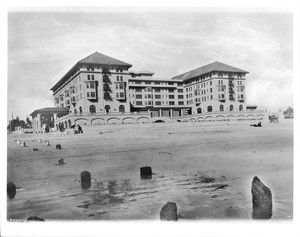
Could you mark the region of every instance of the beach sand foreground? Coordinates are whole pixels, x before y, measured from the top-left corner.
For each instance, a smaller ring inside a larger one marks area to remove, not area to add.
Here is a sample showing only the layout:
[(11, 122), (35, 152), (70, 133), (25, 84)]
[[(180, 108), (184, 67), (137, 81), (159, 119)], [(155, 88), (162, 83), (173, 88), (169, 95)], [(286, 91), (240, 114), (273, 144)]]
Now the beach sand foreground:
[[(293, 218), (293, 121), (287, 120), (276, 124), (263, 123), (263, 128), (250, 127), (250, 121), (234, 123), (225, 122), (215, 123), (192, 123), (113, 125), (83, 126), (84, 133), (64, 135), (58, 132), (47, 134), (8, 134), (8, 182), (14, 182), (17, 187), (17, 193), (14, 199), (7, 199), (7, 220), (25, 220), (30, 216), (37, 216), (46, 220), (159, 220), (160, 209), (169, 201), (177, 204), (179, 221), (203, 219), (221, 220), (226, 219), (252, 219), (251, 181), (256, 175), (271, 189), (273, 197), (273, 212), (272, 219), (281, 219), (288, 220)], [(85, 170), (90, 171), (92, 178), (91, 188), (82, 191), (80, 183), (80, 173)], [(153, 174), (152, 179), (140, 179), (140, 168), (147, 165), (152, 167)], [(39, 139), (50, 141), (50, 147), (38, 142)], [(26, 142), (27, 147), (22, 147), (14, 141), (18, 140)], [(64, 159), (65, 165), (58, 165), (58, 159)], [(55, 144), (61, 144), (62, 149), (55, 149)], [(39, 151), (32, 151), (35, 147)]]

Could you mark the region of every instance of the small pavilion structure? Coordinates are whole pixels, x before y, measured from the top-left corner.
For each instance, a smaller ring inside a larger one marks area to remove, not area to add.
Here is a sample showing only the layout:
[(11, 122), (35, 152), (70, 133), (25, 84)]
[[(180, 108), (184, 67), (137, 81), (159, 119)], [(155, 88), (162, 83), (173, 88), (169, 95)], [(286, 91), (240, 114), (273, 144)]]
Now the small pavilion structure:
[(68, 108), (56, 107), (48, 107), (46, 108), (38, 109), (32, 112), (30, 115), (32, 118), (32, 125), (34, 133), (47, 132), (55, 131), (59, 128), (56, 126), (56, 119), (63, 116), (67, 115), (69, 113), (69, 109)]

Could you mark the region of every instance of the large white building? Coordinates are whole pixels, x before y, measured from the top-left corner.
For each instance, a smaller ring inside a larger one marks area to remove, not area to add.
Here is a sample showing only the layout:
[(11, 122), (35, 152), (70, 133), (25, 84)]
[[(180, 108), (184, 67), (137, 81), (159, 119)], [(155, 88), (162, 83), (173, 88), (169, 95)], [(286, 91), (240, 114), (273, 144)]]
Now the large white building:
[[(81, 122), (93, 124), (111, 122), (115, 123), (136, 122), (145, 122), (151, 118), (163, 117), (174, 118), (181, 118), (185, 116), (201, 115), (211, 113), (232, 113), (246, 111), (245, 96), (246, 74), (249, 72), (218, 62), (214, 62), (191, 71), (182, 74), (169, 79), (160, 79), (153, 77), (154, 73), (146, 71), (134, 72), (129, 70), (132, 65), (111, 57), (96, 52), (77, 62), (51, 89), (53, 92), (55, 107), (59, 107), (68, 108), (69, 114), (62, 117), (57, 121), (65, 127)], [(144, 114), (144, 119), (133, 118), (133, 115), (139, 115)], [(127, 115), (132, 115), (130, 120)]]

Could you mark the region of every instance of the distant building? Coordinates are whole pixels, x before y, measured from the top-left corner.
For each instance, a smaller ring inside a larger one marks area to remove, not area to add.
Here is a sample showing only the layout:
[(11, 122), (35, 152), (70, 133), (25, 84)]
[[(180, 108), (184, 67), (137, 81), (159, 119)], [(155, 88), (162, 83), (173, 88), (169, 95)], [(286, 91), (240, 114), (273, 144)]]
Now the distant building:
[[(54, 101), (56, 107), (68, 108), (69, 114), (58, 121), (68, 127), (75, 123), (85, 123), (84, 120), (91, 124), (103, 123), (107, 123), (110, 118), (112, 123), (127, 122), (145, 122), (151, 118), (156, 117), (172, 118), (177, 117), (181, 118), (190, 115), (199, 115), (216, 112), (218, 113), (246, 111), (245, 98), (245, 83), (247, 71), (242, 70), (219, 62), (215, 62), (169, 79), (159, 79), (153, 77), (154, 73), (146, 71), (137, 72), (129, 71), (132, 65), (105, 55), (96, 52), (78, 62), (50, 89), (53, 91)], [(138, 117), (130, 116), (131, 120), (127, 115), (139, 115), (143, 114), (144, 120)]]

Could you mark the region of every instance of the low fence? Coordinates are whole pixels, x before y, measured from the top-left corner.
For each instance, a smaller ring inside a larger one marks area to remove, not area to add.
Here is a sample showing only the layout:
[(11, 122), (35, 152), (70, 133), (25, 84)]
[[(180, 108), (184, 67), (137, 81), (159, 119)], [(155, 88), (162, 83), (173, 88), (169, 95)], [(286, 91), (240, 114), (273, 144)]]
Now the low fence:
[(62, 126), (65, 128), (71, 127), (73, 125), (86, 125), (109, 124), (127, 124), (144, 123), (163, 122), (167, 123), (178, 122), (198, 122), (221, 121), (231, 121), (254, 120), (268, 120), (268, 115), (266, 111), (262, 110), (248, 111), (240, 111), (232, 112), (234, 111), (224, 112), (212, 112), (193, 115), (177, 116), (170, 117), (160, 116), (162, 117), (156, 116), (155, 117), (150, 113), (146, 112), (122, 113), (114, 113), (106, 114), (102, 113), (86, 114), (69, 114), (57, 119), (56, 122), (57, 127)]

